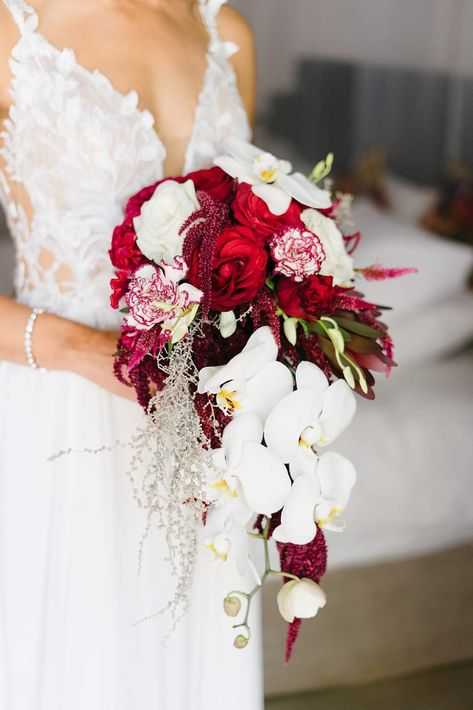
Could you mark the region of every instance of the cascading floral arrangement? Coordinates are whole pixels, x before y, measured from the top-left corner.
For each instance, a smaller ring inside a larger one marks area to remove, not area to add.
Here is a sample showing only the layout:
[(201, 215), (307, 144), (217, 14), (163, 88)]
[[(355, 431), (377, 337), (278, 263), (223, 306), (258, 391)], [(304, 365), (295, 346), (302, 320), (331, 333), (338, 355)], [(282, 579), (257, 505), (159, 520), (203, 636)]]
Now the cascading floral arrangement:
[[(253, 597), (268, 577), (279, 574), (284, 582), (278, 595), (279, 610), (289, 625), (286, 661), (290, 656), (302, 619), (314, 616), (327, 600), (319, 583), (327, 564), (325, 530), (342, 530), (336, 521), (345, 508), (357, 476), (353, 464), (340, 454), (327, 450), (350, 423), (356, 411), (355, 393), (373, 399), (374, 371), (389, 372), (393, 364), (393, 345), (386, 326), (379, 319), (382, 309), (366, 300), (355, 286), (356, 276), (379, 280), (409, 273), (412, 269), (384, 269), (379, 265), (356, 269), (352, 255), (361, 235), (344, 233), (349, 199), (342, 195), (332, 196), (328, 177), (333, 157), (319, 163), (309, 178), (292, 171), (291, 165), (251, 145), (233, 140), (211, 168), (144, 188), (128, 202), (123, 223), (114, 230), (110, 257), (116, 270), (110, 303), (125, 314), (114, 367), (118, 379), (136, 390), (138, 400), (147, 413), (147, 426), (137, 437), (131, 473), (135, 498), (166, 531), (176, 583), (175, 615), (186, 606), (197, 547), (203, 546), (212, 560), (235, 566), (243, 581), (250, 572), (255, 580), (247, 591), (231, 591), (224, 601), (224, 611), (235, 620), (235, 647), (244, 648), (250, 640), (249, 613)], [(249, 535), (263, 541), (266, 567), (260, 575), (250, 554)], [(268, 545), (270, 538), (277, 543), (281, 569), (272, 570)], [(146, 458), (141, 486), (136, 480)]]

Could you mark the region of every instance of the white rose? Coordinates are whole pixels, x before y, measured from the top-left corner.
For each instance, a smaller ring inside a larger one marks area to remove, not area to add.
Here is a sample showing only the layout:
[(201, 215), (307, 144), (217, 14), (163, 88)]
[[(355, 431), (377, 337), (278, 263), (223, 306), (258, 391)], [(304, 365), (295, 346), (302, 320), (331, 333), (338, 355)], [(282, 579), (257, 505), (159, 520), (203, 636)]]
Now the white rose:
[(319, 585), (310, 579), (306, 578), (295, 580), (291, 580), (285, 583), (279, 591), (277, 599), (279, 610), (282, 616), (288, 623), (292, 623), (295, 618), (311, 618), (315, 616), (319, 609), (323, 608), (326, 604), (327, 598), (325, 593)]
[(332, 276), (335, 285), (344, 286), (349, 286), (355, 274), (353, 263), (353, 258), (347, 254), (343, 237), (335, 222), (314, 209), (306, 209), (301, 213), (301, 218), (307, 228), (318, 236), (322, 244), (326, 257), (321, 266), (320, 274), (324, 276)]
[(182, 227), (191, 214), (200, 208), (193, 181), (189, 180), (181, 184), (173, 180), (169, 180), (159, 185), (151, 199), (143, 205), (140, 216), (136, 217), (133, 222), (137, 237), (137, 245), (146, 257), (158, 263), (162, 261), (171, 262), (175, 256), (182, 254), (183, 236), (179, 234)]

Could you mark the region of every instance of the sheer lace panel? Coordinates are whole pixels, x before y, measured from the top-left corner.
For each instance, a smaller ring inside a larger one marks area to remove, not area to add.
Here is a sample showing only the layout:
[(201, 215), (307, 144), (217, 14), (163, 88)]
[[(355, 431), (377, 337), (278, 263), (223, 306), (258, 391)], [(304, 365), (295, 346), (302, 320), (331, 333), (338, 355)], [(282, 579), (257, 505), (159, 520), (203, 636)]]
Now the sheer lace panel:
[[(5, 209), (17, 252), (16, 291), (20, 301), (74, 317), (104, 321), (109, 313), (108, 300), (109, 280), (112, 274), (108, 252), (113, 227), (121, 221), (126, 200), (142, 187), (162, 177), (166, 152), (154, 126), (154, 120), (149, 112), (139, 110), (137, 92), (122, 95), (100, 71), (89, 71), (79, 64), (72, 49), (57, 50), (39, 31), (36, 13), (22, 0), (3, 0), (17, 21), (21, 35), (11, 57), (12, 83), (11, 87), (12, 105), (0, 135), (0, 198)], [(204, 85), (198, 100), (194, 124), (185, 156), (184, 172), (208, 166), (227, 138), (234, 136), (249, 139), (250, 131), (237, 86), (235, 73), (227, 58), (235, 51), (234, 45), (219, 40), (216, 19), (222, 0), (200, 0), (200, 8), (211, 39)]]

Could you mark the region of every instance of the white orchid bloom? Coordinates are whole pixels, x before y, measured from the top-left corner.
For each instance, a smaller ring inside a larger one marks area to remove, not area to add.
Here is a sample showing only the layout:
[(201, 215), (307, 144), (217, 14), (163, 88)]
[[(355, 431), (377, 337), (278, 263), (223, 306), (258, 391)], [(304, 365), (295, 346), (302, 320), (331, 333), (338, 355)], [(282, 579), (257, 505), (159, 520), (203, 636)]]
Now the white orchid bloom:
[(214, 162), (230, 176), (251, 185), (253, 193), (262, 199), (274, 215), (282, 215), (287, 211), (293, 198), (305, 206), (313, 208), (325, 209), (331, 206), (330, 194), (325, 190), (319, 188), (301, 173), (291, 173), (292, 167), (288, 161), (279, 160), (271, 154), (246, 142), (234, 138), (225, 143), (226, 154), (216, 158)]
[(312, 446), (321, 447), (329, 445), (342, 433), (352, 420), (356, 410), (356, 398), (345, 381), (339, 380), (330, 385), (323, 371), (311, 362), (301, 362), (298, 367), (296, 373), (297, 390), (289, 394), (277, 404), (268, 417), (265, 424), (264, 433), (266, 444), (284, 463), (295, 463), (305, 451), (312, 455)]
[(242, 352), (235, 356), (224, 366), (203, 368), (199, 374), (198, 393), (215, 394), (218, 405), (226, 412), (235, 416), (250, 412), (257, 414), (263, 422), (277, 403), (293, 390), (293, 378), (289, 368), (277, 361), (278, 348), (269, 326), (263, 326), (253, 333)]
[(280, 590), (277, 597), (278, 607), (281, 615), (288, 623), (292, 623), (295, 618), (312, 618), (326, 605), (327, 599), (326, 594), (318, 584), (312, 580), (307, 578), (303, 578), (296, 580), (291, 580), (285, 583)]
[(290, 494), (281, 514), (281, 523), (275, 530), (273, 534), (274, 539), (280, 542), (301, 545), (307, 544), (313, 540), (319, 527), (339, 533), (343, 528), (333, 523), (334, 519), (344, 511), (348, 503), (351, 491), (356, 481), (356, 472), (352, 463), (340, 454), (333, 452), (327, 452), (319, 458), (314, 454), (309, 457), (300, 458), (297, 464), (290, 467), (294, 482)]
[(247, 529), (252, 513), (238, 498), (221, 506), (211, 508), (208, 513), (205, 527), (202, 531), (203, 543), (209, 554), (209, 560), (217, 562), (226, 562), (232, 560), (240, 576), (244, 577), (248, 570), (252, 568), (249, 557), (249, 543)]
[(261, 444), (263, 436), (263, 428), (260, 420), (255, 414), (249, 413), (235, 419), (225, 428), (222, 438), (223, 448), (213, 451), (214, 466), (208, 475), (208, 499), (218, 507), (238, 502), (241, 510), (246, 509), (253, 513), (271, 515), (282, 508), (291, 490), (291, 483), (286, 467), (268, 448)]

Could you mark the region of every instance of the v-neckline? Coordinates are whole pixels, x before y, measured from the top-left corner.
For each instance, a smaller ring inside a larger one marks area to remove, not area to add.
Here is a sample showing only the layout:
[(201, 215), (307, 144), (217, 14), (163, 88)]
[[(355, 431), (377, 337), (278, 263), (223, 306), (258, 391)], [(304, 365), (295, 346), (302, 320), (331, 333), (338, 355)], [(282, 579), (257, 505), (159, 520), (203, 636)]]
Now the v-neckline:
[[(149, 118), (146, 126), (159, 148), (163, 157), (163, 176), (165, 172), (164, 168), (168, 155), (168, 151), (156, 127), (156, 119), (152, 112), (147, 109), (141, 107), (140, 93), (135, 89), (131, 89), (127, 94), (117, 88), (111, 79), (103, 72), (97, 68), (91, 70), (77, 60), (76, 54), (73, 48), (67, 46), (61, 49), (45, 36), (38, 28), (21, 36), (16, 46), (28, 37), (38, 37), (49, 50), (59, 56), (69, 51), (73, 59), (74, 68), (78, 70), (90, 81), (98, 80), (109, 85), (113, 93), (119, 100), (124, 102), (134, 97), (132, 109), (138, 119)], [(189, 170), (189, 160), (194, 146), (196, 129), (200, 110), (203, 103), (209, 81), (208, 77), (212, 66), (212, 56), (215, 51), (215, 41), (211, 36), (203, 18), (201, 19), (208, 34), (208, 40), (206, 52), (206, 64), (202, 79), (201, 87), (197, 95), (193, 116), (192, 128), (187, 142), (183, 157), (183, 162), (179, 175), (185, 175)], [(10, 111), (14, 105), (13, 101)]]

